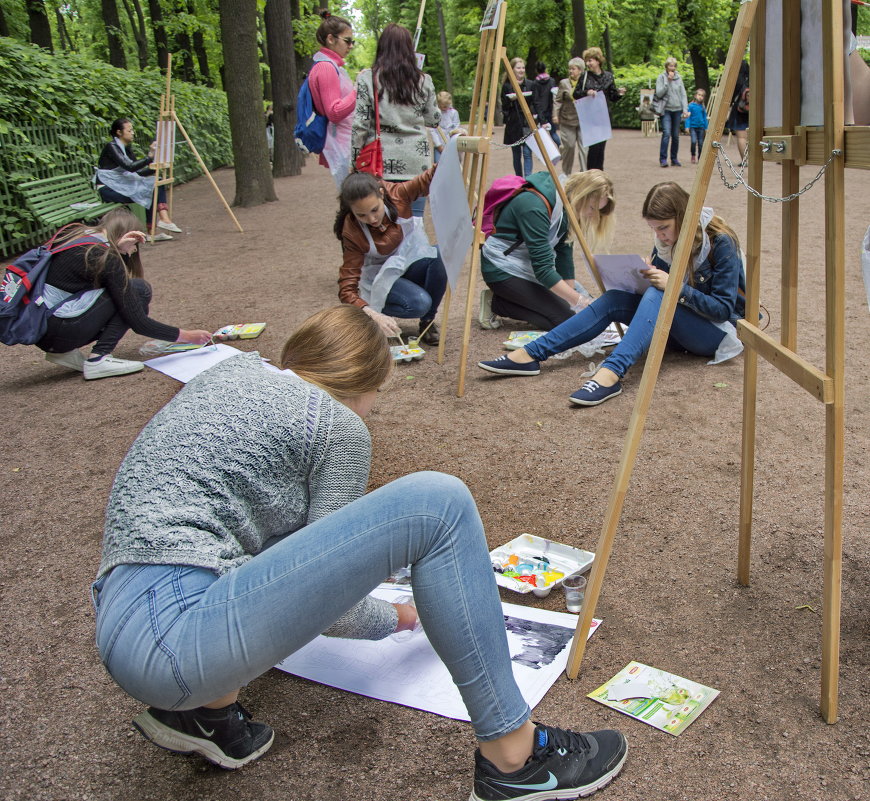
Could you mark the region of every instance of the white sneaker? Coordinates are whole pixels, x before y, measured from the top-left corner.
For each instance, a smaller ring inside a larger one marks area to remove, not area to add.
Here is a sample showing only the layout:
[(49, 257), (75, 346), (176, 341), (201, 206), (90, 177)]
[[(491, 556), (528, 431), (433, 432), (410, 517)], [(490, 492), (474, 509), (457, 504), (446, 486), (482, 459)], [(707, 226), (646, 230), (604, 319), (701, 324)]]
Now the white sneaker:
[(81, 351), (78, 349), (63, 353), (45, 353), (45, 358), (48, 362), (77, 371), (82, 372), (85, 359)]
[(479, 316), (478, 320), (481, 328), (488, 330), (497, 329), (501, 327), (501, 322), (493, 312), (491, 305), (493, 294), (492, 290), (487, 288), (481, 291), (479, 307)]
[(184, 231), (178, 226), (172, 222), (158, 221), (157, 226), (158, 228), (175, 233), (181, 233)]
[(140, 371), (144, 368), (144, 362), (118, 359), (110, 355), (106, 355), (98, 361), (85, 361), (83, 367), (84, 379), (89, 380), (128, 374)]
[(153, 237), (153, 241), (150, 235), (147, 241), (152, 241), (156, 242), (163, 241), (169, 241), (174, 239), (171, 235), (161, 232), (156, 232)]

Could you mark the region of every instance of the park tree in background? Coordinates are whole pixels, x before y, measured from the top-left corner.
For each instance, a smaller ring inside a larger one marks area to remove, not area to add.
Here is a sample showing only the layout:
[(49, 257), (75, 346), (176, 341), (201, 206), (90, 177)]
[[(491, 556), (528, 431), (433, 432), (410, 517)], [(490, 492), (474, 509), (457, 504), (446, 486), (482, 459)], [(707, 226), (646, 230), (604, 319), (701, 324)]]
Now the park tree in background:
[(289, 0), (267, 0), (265, 8), (265, 24), (267, 36), (273, 107), (274, 137), (272, 164), (272, 173), (274, 177), (301, 175), (304, 158), (295, 143), (293, 132), (296, 124), (296, 110), (295, 103), (299, 82), (297, 77), (291, 4)]
[(267, 140), (263, 118), (262, 88), (258, 58), (257, 27), (257, 0), (219, 0), (220, 26), (224, 60), (224, 86), (227, 96), (236, 180), (235, 205), (246, 207), (277, 200), (270, 168)]
[(122, 30), (116, 0), (101, 0), (101, 7), (106, 33), (108, 49), (108, 60), (111, 65), (118, 68), (126, 69), (126, 59), (123, 42), (121, 36)]
[(26, 0), (26, 7), (30, 32), (30, 41), (34, 44), (47, 50), (53, 53), (53, 48), (50, 24), (48, 18), (43, 0)]
[(147, 32), (145, 18), (140, 0), (122, 0), (136, 45), (138, 61), (140, 70), (147, 68), (148, 64)]
[(570, 56), (580, 58), (587, 47), (586, 14), (585, 0), (571, 0), (572, 12), (571, 14), (573, 26), (573, 42), (571, 47)]

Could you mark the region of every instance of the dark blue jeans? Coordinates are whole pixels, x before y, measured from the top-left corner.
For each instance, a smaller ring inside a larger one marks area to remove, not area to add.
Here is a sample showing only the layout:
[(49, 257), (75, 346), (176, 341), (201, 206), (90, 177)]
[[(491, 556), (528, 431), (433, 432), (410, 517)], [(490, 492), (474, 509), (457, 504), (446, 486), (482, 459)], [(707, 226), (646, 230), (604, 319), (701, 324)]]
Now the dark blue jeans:
[(410, 265), (402, 277), (398, 278), (391, 288), (382, 312), (386, 315), (406, 319), (417, 318), (426, 323), (433, 320), (446, 290), (447, 282), (446, 270), (439, 254), (435, 257), (417, 260)]
[(695, 127), (689, 129), (691, 142), (690, 147), (691, 156), (696, 156), (696, 146), (697, 148), (697, 156), (700, 157), (703, 146), (705, 140), (706, 130), (702, 128), (693, 128)]
[(660, 162), (666, 162), (668, 154), (668, 144), (670, 141), (670, 157), (671, 163), (678, 161), (678, 156), (680, 129), (680, 125), (682, 118), (682, 110), (668, 111), (667, 109), (662, 115), (661, 119), (662, 125), (662, 134), (660, 148)]
[(532, 170), (532, 153), (530, 149), (526, 144), (512, 147), (512, 155), (515, 174), (521, 177), (525, 177), (531, 174)]
[[(629, 326), (623, 338), (601, 365), (621, 377), (646, 351), (650, 345), (664, 291), (651, 287), (642, 295), (616, 290), (609, 290), (587, 307), (543, 336), (523, 347), (530, 356), (539, 361), (589, 341), (602, 332), (611, 322), (615, 321)], [(690, 310), (677, 305), (672, 323), (669, 341), (696, 355), (713, 356), (725, 333), (713, 323)]]

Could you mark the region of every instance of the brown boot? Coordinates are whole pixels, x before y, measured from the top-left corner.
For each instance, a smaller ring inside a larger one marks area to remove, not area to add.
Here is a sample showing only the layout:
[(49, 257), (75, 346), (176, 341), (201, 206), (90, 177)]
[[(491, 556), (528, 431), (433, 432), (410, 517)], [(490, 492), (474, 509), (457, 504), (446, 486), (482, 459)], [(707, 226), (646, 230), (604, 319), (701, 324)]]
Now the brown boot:
[(431, 346), (437, 346), (440, 342), (440, 333), (436, 323), (432, 322), (431, 324), (421, 320), (420, 322), (419, 331), (421, 332), (428, 327), (428, 329), (419, 340), (423, 344)]

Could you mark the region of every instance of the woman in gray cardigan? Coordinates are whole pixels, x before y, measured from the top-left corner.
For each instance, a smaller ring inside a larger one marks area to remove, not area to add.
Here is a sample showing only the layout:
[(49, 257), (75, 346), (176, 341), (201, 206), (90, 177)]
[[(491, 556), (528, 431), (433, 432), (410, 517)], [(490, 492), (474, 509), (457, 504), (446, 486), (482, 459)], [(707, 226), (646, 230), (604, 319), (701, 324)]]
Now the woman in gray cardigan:
[[(432, 147), (426, 127), (437, 127), (441, 117), (432, 80), (417, 67), (413, 43), (410, 32), (402, 26), (392, 23), (384, 29), (378, 41), (375, 61), (372, 68), (359, 72), (356, 85), (357, 99), (352, 130), (352, 152), (354, 160), (365, 145), (376, 138), (376, 126), (373, 95), (373, 78), (377, 85), (382, 148), (384, 165), (383, 178), (388, 181), (406, 181), (427, 170), (433, 163)], [(426, 198), (422, 198), (414, 204), (413, 216), (422, 216)]]
[(687, 94), (681, 77), (676, 70), (677, 62), (673, 57), (669, 57), (664, 63), (665, 71), (658, 76), (656, 84), (655, 97), (658, 100), (664, 99), (665, 103), (662, 115), (662, 135), (660, 149), (660, 165), (664, 168), (668, 166), (668, 145), (670, 141), (670, 165), (678, 168), (681, 164), (678, 159), (680, 127), (681, 120), (689, 117)]

